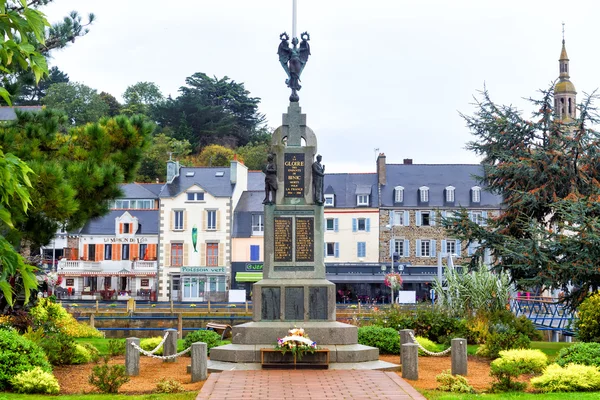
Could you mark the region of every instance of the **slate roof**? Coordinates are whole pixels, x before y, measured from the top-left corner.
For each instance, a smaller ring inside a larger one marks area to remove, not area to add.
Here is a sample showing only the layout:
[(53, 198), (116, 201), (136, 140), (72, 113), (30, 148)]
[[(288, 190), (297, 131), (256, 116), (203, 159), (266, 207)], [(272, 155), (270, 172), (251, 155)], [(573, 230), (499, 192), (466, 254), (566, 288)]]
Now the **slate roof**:
[[(483, 167), (479, 164), (386, 164), (386, 185), (381, 187), (381, 207), (388, 207), (396, 206), (409, 207), (447, 207), (451, 205), (445, 203), (445, 186), (455, 186), (455, 200), (453, 207), (488, 207), (499, 208), (503, 197), (485, 191), (485, 187), (480, 184), (473, 176), (483, 176)], [(426, 206), (419, 203), (418, 190), (421, 186), (429, 186), (429, 201)], [(472, 186), (481, 186), (481, 203), (471, 204), (471, 190)], [(404, 186), (404, 202), (399, 204), (394, 203), (394, 186)]]
[(124, 199), (146, 199), (150, 198), (154, 199), (158, 198), (158, 195), (163, 185), (164, 184), (150, 184), (130, 183), (121, 185), (120, 188), (122, 190)]
[(126, 212), (137, 218), (142, 227), (141, 226), (141, 231), (137, 232), (138, 235), (158, 235), (159, 210), (114, 210), (102, 217), (91, 220), (86, 223), (79, 233), (83, 235), (115, 235), (115, 219), (121, 216)]
[[(233, 192), (234, 185), (230, 182), (230, 167), (180, 167), (179, 176), (175, 178), (171, 184), (167, 184), (160, 193), (160, 198), (166, 198), (175, 197), (184, 192), (192, 186), (197, 185), (213, 196), (216, 197), (231, 197)], [(218, 173), (224, 173), (219, 177), (215, 176)], [(185, 176), (189, 173), (193, 173), (193, 176)]]
[(343, 173), (341, 174), (325, 174), (324, 181), (324, 194), (335, 194), (335, 208), (353, 208), (357, 207), (356, 202), (356, 198), (357, 194), (361, 194), (370, 193), (370, 207), (378, 207), (377, 175), (373, 173)]
[(264, 212), (264, 206), (262, 202), (265, 196), (264, 190), (256, 191), (247, 191), (243, 192), (241, 196), (237, 206), (234, 212), (253, 212), (255, 213), (260, 212), (260, 213)]
[(248, 171), (248, 189), (249, 191), (260, 190), (264, 191), (265, 183), (264, 184), (265, 174), (261, 171)]
[(10, 121), (18, 119), (16, 115), (15, 109), (26, 112), (37, 112), (42, 110), (43, 106), (13, 106), (15, 107), (2, 106), (0, 109), (0, 121)]

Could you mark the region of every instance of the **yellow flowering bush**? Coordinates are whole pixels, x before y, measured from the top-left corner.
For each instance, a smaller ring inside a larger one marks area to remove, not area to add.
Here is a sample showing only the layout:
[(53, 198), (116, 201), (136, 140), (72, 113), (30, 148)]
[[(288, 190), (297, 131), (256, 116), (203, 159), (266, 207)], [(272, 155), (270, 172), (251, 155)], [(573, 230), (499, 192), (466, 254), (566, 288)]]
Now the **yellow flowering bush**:
[(54, 394), (58, 394), (60, 390), (59, 384), (56, 378), (51, 373), (43, 371), (40, 367), (35, 367), (33, 369), (19, 373), (10, 379), (10, 383), (14, 391), (18, 393), (31, 393)]
[[(154, 350), (158, 344), (162, 341), (162, 337), (154, 337), (150, 338), (140, 339), (140, 346), (143, 350), (150, 351)], [(158, 355), (162, 355), (163, 353), (163, 346), (161, 346), (159, 350), (154, 353), (154, 354)]]
[(592, 391), (600, 391), (600, 370), (598, 367), (575, 364), (569, 364), (563, 368), (557, 364), (550, 364), (544, 371), (542, 375), (531, 379), (531, 385), (536, 389), (542, 392), (569, 392)]
[(80, 323), (61, 305), (53, 302), (46, 298), (41, 298), (36, 306), (32, 308), (29, 312), (34, 322), (38, 326), (42, 326), (49, 323), (54, 325), (62, 332), (74, 338), (81, 337), (103, 337), (102, 333), (86, 324)]

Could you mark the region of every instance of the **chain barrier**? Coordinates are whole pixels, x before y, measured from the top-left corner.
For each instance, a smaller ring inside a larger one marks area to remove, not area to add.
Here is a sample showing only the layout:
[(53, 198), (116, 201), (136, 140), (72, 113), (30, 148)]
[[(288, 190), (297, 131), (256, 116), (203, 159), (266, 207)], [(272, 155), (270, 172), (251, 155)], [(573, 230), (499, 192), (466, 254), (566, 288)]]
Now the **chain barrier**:
[(443, 351), (439, 352), (432, 352), (424, 348), (416, 339), (413, 333), (414, 332), (408, 331), (409, 335), (414, 344), (417, 344), (420, 349), (425, 353), (430, 356), (443, 356), (451, 352), (451, 347)]
[[(136, 348), (139, 352), (145, 355), (153, 358), (166, 360), (178, 357), (187, 353), (191, 350), (191, 346), (184, 350), (178, 353), (172, 355), (166, 356), (160, 356), (156, 355), (152, 352), (147, 351), (143, 349), (136, 344), (135, 343), (131, 343), (132, 347)], [(157, 350), (158, 349), (154, 349), (153, 351)]]

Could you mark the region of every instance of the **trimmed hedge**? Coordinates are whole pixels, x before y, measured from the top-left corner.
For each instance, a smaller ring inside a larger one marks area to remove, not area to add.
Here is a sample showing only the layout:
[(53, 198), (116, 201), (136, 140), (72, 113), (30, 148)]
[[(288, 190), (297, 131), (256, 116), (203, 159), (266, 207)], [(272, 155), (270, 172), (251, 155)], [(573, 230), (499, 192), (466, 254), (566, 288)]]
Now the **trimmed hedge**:
[(8, 330), (0, 330), (0, 390), (4, 390), (10, 386), (9, 379), (22, 372), (30, 370), (36, 367), (40, 367), (45, 372), (51, 372), (52, 370), (44, 352), (40, 347), (31, 341), (19, 335), (16, 331)]
[(358, 343), (367, 346), (376, 347), (380, 350), (380, 354), (400, 354), (400, 341), (398, 333), (395, 329), (382, 327), (373, 325), (373, 326), (358, 327)]

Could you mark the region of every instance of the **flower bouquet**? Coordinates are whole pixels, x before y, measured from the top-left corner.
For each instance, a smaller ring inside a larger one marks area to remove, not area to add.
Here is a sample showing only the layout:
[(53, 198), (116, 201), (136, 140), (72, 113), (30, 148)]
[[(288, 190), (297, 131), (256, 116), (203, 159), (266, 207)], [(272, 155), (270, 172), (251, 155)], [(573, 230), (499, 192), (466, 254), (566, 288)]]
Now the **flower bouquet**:
[(278, 351), (279, 349), (283, 355), (290, 351), (299, 361), (305, 353), (310, 353), (312, 354), (318, 349), (317, 344), (308, 337), (303, 328), (293, 328), (288, 331), (288, 335), (286, 337), (278, 339), (277, 343), (275, 347)]
[(402, 281), (403, 283), (402, 276), (398, 273), (390, 273), (386, 275), (385, 276), (384, 282), (386, 286), (391, 288), (393, 290), (400, 290), (402, 287)]

